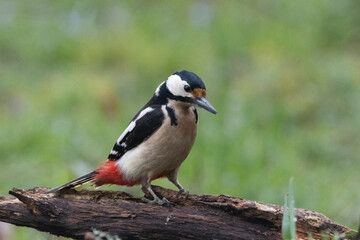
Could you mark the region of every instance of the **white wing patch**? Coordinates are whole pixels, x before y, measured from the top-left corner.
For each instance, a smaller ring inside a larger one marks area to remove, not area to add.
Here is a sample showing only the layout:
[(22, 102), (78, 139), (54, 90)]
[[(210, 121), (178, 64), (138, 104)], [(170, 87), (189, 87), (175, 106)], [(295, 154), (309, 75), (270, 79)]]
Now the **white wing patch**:
[(135, 118), (135, 122), (141, 118), (146, 114), (154, 110), (153, 108), (149, 107), (146, 108), (140, 112), (140, 113), (136, 119)]
[[(130, 122), (130, 124), (128, 126), (118, 139), (117, 142), (118, 145), (120, 145), (120, 141), (121, 142), (126, 134), (130, 132), (134, 129), (136, 125), (136, 121), (143, 117), (146, 114), (154, 110), (153, 108), (149, 107), (148, 107), (143, 110), (142, 110), (136, 119)], [(126, 147), (126, 143), (124, 143), (121, 145), (121, 146), (125, 147), (122, 145), (125, 144)]]
[(117, 141), (117, 144), (120, 145), (120, 143), (126, 134), (132, 131), (134, 128), (136, 124), (135, 125), (135, 121), (132, 121), (120, 136)]
[(168, 113), (166, 109), (166, 105), (162, 105), (161, 108), (162, 111), (165, 117), (165, 120), (168, 116)]

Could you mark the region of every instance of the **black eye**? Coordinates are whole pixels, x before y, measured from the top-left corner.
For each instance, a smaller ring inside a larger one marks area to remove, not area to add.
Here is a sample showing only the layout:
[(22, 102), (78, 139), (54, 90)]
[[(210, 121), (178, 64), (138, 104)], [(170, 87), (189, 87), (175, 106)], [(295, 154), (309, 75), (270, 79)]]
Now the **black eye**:
[(191, 89), (189, 85), (185, 85), (184, 88), (184, 89), (186, 92), (190, 92)]

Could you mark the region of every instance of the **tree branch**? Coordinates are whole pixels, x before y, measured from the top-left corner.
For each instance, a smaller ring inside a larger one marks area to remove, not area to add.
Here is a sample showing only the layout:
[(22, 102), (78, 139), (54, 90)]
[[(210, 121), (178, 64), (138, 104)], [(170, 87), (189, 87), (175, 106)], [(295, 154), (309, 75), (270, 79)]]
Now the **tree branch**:
[[(37, 188), (26, 190), (13, 188), (9, 193), (15, 197), (0, 197), (0, 220), (20, 226), (30, 227), (56, 235), (78, 239), (84, 239), (85, 234), (89, 240), (94, 236), (88, 233), (95, 229), (116, 235), (123, 239), (147, 239), (151, 238), (162, 239), (262, 239), (281, 239), (281, 225), (283, 209), (281, 206), (266, 204), (224, 195), (215, 196), (211, 195), (190, 195), (186, 200), (183, 195), (177, 199), (175, 191), (153, 186), (154, 191), (161, 196), (165, 197), (173, 203), (169, 206), (161, 206), (145, 204), (140, 199), (123, 192), (103, 191), (93, 191), (83, 190), (78, 192), (71, 189), (66, 189), (56, 194), (45, 194), (46, 188)], [(322, 233), (332, 236), (335, 232), (342, 233), (348, 233), (354, 231), (330, 220), (320, 213), (302, 209), (296, 209), (297, 225), (297, 238), (302, 239), (307, 239), (310, 232), (315, 239), (320, 239)]]

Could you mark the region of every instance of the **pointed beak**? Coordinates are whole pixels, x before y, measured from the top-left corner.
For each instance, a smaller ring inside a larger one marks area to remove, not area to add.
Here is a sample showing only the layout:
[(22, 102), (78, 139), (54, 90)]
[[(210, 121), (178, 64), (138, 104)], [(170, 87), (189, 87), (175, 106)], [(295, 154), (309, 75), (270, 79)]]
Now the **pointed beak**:
[(205, 97), (201, 96), (202, 97), (195, 98), (193, 102), (193, 103), (202, 108), (214, 114), (217, 114), (217, 112), (215, 108), (211, 105), (209, 101), (207, 101)]

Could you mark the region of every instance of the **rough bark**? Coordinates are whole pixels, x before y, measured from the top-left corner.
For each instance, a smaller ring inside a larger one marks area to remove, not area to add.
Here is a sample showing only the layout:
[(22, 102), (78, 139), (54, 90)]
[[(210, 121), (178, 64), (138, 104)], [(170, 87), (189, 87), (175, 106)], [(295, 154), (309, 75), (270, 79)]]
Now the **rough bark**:
[[(172, 204), (168, 206), (151, 205), (144, 203), (140, 199), (123, 192), (103, 191), (90, 191), (86, 190), (78, 191), (67, 189), (56, 194), (45, 194), (46, 188), (37, 188), (26, 190), (13, 188), (9, 193), (14, 196), (0, 197), (0, 220), (20, 226), (32, 227), (38, 230), (76, 239), (93, 238), (92, 229), (100, 230), (118, 236), (122, 239), (281, 239), (281, 226), (283, 207), (269, 204), (265, 204), (225, 195), (214, 196), (210, 195), (189, 195), (188, 200), (183, 196), (177, 197), (177, 192), (156, 186), (152, 187), (156, 193), (167, 198)], [(297, 225), (297, 239), (307, 239), (310, 232), (314, 239), (320, 239), (322, 234), (333, 236), (334, 232), (347, 233), (354, 231), (332, 221), (320, 213), (302, 209), (296, 209)]]

